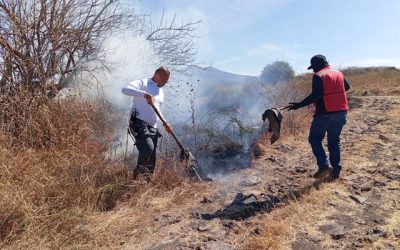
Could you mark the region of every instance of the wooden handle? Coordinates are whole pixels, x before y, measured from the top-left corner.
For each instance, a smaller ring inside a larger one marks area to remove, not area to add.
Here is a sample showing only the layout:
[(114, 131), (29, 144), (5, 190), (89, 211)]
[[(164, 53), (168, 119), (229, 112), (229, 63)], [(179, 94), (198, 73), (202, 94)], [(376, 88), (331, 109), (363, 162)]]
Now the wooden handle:
[[(160, 113), (158, 109), (155, 107), (153, 103), (150, 103), (150, 105), (162, 122), (165, 127), (168, 124)], [(171, 134), (174, 139), (179, 147), (181, 148), (179, 149), (184, 149), (183, 145), (180, 142), (173, 131), (171, 131)]]
[(277, 109), (279, 110), (284, 110), (289, 109), (289, 106), (284, 106), (286, 107), (281, 107)]

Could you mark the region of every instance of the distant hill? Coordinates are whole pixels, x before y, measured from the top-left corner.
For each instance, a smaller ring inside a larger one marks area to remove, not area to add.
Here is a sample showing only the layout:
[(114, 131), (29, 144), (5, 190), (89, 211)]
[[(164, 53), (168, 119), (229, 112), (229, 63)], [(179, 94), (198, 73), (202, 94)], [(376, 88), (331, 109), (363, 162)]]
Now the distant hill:
[(236, 74), (220, 70), (213, 67), (206, 67), (204, 68), (193, 68), (192, 79), (199, 80), (200, 84), (208, 86), (209, 85), (215, 86), (221, 84), (238, 85), (242, 85), (247, 83), (258, 82), (260, 81), (259, 77), (253, 76)]

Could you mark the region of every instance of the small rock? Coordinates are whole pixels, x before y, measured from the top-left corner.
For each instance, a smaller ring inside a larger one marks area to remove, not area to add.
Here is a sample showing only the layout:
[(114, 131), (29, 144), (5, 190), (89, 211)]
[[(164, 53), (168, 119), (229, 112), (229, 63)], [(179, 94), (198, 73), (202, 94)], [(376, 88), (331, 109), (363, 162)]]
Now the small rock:
[(256, 228), (255, 230), (254, 228), (254, 233), (257, 235), (261, 235), (262, 234), (262, 230), (258, 228)]
[(399, 178), (399, 176), (398, 175), (389, 173), (389, 174), (386, 175), (386, 178), (390, 180), (398, 180)]
[(207, 237), (203, 238), (203, 242), (217, 241), (218, 240), (214, 237), (209, 235)]
[(356, 202), (360, 204), (364, 204), (366, 202), (366, 198), (363, 197), (358, 195), (350, 195), (349, 197)]
[(393, 230), (394, 232), (394, 234), (396, 238), (400, 238), (400, 225), (399, 225)]
[(363, 220), (359, 220), (354, 223), (356, 223), (360, 225), (366, 225), (367, 223), (367, 222)]
[(308, 235), (308, 236), (307, 238), (312, 241), (316, 243), (322, 242), (324, 239), (322, 236), (318, 235)]
[(223, 226), (228, 228), (231, 229), (236, 225), (232, 222), (230, 221), (223, 221), (222, 224)]
[(351, 181), (358, 178), (357, 174), (351, 174), (353, 175), (345, 176), (341, 177), (341, 179), (349, 181)]
[(242, 185), (247, 186), (253, 186), (258, 184), (262, 181), (258, 178), (253, 176), (254, 177), (250, 177), (246, 180), (242, 182)]
[(320, 231), (322, 231), (324, 233), (328, 234), (335, 240), (339, 240), (343, 238), (345, 238), (346, 233), (343, 226), (334, 224), (327, 224), (329, 225), (324, 225), (320, 226)]
[(300, 239), (301, 240), (297, 240), (291, 243), (291, 249), (295, 249), (300, 250), (300, 249), (313, 250), (317, 250), (322, 249), (320, 245), (313, 243), (304, 241)]
[(371, 186), (362, 186), (361, 188), (361, 192), (366, 192), (371, 191)]
[(275, 186), (270, 186), (269, 189), (272, 193), (277, 193), (279, 190), (279, 188)]
[(380, 135), (378, 136), (380, 140), (381, 139), (382, 141), (386, 141), (385, 142), (390, 140), (388, 137), (382, 134), (378, 134)]
[(170, 224), (175, 224), (181, 222), (181, 218), (179, 217), (172, 219), (169, 221), (167, 222)]
[(211, 242), (207, 242), (204, 247), (205, 250), (212, 250), (216, 249), (221, 250), (234, 250), (235, 248), (231, 245), (223, 242), (217, 241), (209, 241)]
[(331, 206), (336, 207), (337, 205), (337, 204), (331, 201), (326, 202)]
[(208, 230), (210, 229), (206, 226), (199, 226), (197, 229), (198, 231), (203, 232)]
[(379, 228), (375, 228), (371, 230), (370, 230), (364, 238), (364, 240), (369, 242), (371, 243), (376, 241), (381, 237), (387, 238), (389, 236), (387, 232)]
[(379, 224), (385, 224), (385, 219), (381, 218), (377, 218), (373, 220), (374, 223)]
[(386, 183), (381, 181), (374, 181), (373, 185), (376, 187), (379, 187), (386, 186)]
[(383, 249), (386, 250), (395, 250), (399, 248), (396, 248), (393, 244), (389, 243), (384, 243)]
[(202, 203), (212, 203), (212, 200), (206, 197), (205, 197), (199, 202)]
[(329, 235), (333, 238), (331, 239), (338, 240), (345, 238), (345, 236), (346, 236), (344, 231), (340, 230), (338, 230), (333, 232)]
[(372, 243), (378, 240), (379, 239), (379, 235), (368, 235), (364, 237), (364, 240), (368, 242)]
[(359, 239), (351, 244), (353, 245), (353, 246), (357, 248), (363, 248), (364, 246), (364, 244), (361, 239)]
[(302, 167), (295, 167), (295, 172), (298, 173), (306, 173), (308, 170)]

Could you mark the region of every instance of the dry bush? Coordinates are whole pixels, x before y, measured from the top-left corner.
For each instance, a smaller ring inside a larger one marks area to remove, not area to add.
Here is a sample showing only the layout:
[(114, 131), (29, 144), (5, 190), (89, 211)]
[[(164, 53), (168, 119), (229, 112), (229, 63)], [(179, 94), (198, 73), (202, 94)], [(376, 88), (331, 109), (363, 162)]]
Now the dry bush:
[(183, 166), (173, 159), (168, 159), (163, 157), (157, 161), (157, 167), (153, 177), (151, 181), (151, 184), (156, 187), (160, 190), (171, 190), (179, 186), (184, 182), (188, 181), (188, 177), (184, 175), (185, 170)]
[(105, 158), (105, 153), (109, 147), (111, 140), (112, 118), (108, 117), (104, 103), (98, 102), (80, 102), (62, 101), (49, 103), (46, 99), (21, 91), (18, 96), (2, 96), (1, 102), (0, 171), (0, 247), (18, 239), (23, 234), (30, 234), (33, 229), (39, 236), (68, 233), (79, 220), (75, 219), (88, 211), (109, 209), (115, 205), (117, 199), (122, 194), (125, 179), (118, 161)]
[(349, 82), (351, 86), (350, 92), (348, 92), (352, 95), (400, 95), (400, 70), (393, 67), (383, 67), (361, 68), (354, 67), (352, 68), (348, 68), (343, 70), (344, 75)]
[(157, 170), (150, 183), (139, 180), (128, 180), (124, 161), (119, 157), (110, 158), (114, 123), (115, 119), (108, 110), (107, 104), (100, 100), (93, 101), (61, 100), (49, 102), (48, 100), (21, 90), (19, 96), (1, 96), (0, 118), (0, 247), (21, 248), (36, 246), (51, 248), (59, 248), (66, 245), (74, 245), (80, 242), (90, 242), (92, 237), (85, 228), (91, 215), (97, 212), (113, 209), (119, 202), (128, 201), (134, 206), (142, 206), (144, 197), (157, 197), (166, 191), (178, 189), (187, 183), (188, 178), (183, 175), (183, 169), (172, 160), (162, 159), (157, 162)]

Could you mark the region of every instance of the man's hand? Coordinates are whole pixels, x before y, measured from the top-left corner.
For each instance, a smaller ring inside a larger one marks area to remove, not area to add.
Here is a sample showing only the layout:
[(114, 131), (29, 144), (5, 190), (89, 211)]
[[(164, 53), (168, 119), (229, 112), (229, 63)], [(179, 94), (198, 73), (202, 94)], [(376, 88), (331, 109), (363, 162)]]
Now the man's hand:
[(153, 99), (151, 95), (149, 94), (145, 94), (144, 97), (149, 105), (153, 103)]
[(172, 134), (173, 130), (171, 125), (169, 123), (165, 123), (164, 126), (165, 130), (170, 134)]
[(288, 110), (296, 110), (300, 108), (301, 108), (301, 104), (296, 102), (290, 102), (288, 106)]

